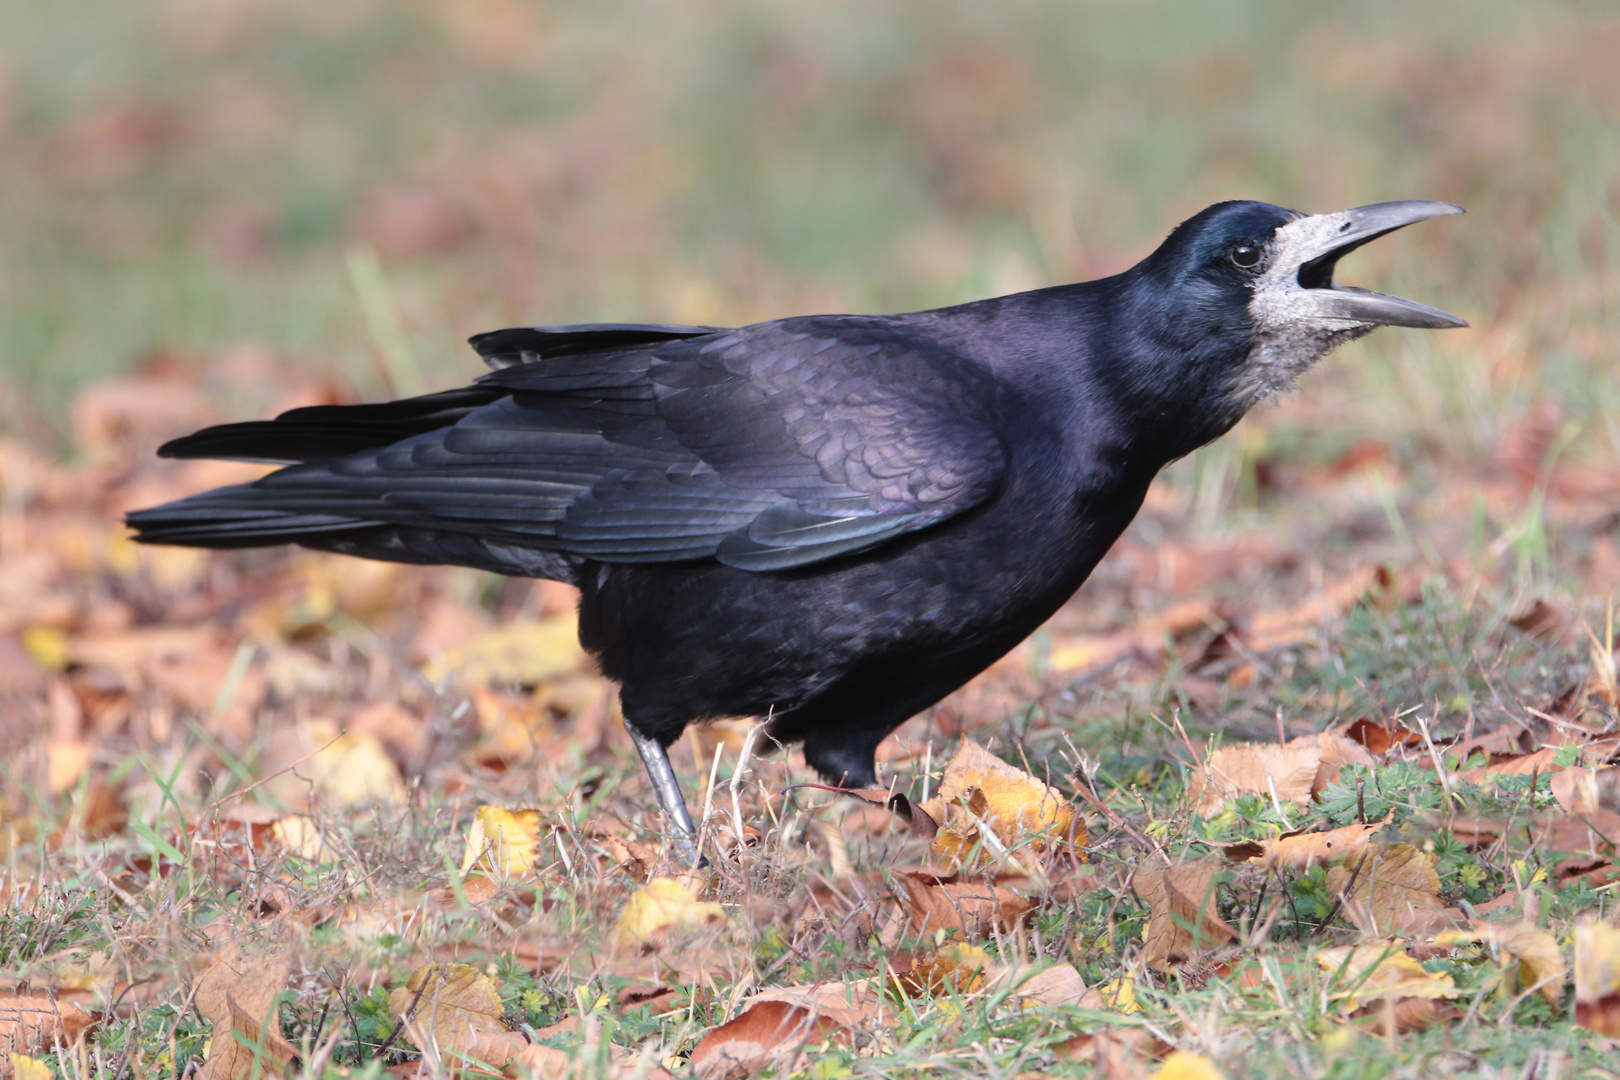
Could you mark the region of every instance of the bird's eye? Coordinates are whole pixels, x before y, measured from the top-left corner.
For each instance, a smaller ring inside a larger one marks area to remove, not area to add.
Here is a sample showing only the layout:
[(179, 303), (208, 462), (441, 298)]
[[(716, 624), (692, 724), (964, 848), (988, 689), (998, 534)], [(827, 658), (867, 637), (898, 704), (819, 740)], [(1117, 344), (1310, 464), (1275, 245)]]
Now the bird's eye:
[(1251, 244), (1243, 243), (1234, 244), (1229, 253), (1229, 257), (1232, 263), (1241, 268), (1253, 268), (1259, 263), (1261, 255), (1259, 249)]

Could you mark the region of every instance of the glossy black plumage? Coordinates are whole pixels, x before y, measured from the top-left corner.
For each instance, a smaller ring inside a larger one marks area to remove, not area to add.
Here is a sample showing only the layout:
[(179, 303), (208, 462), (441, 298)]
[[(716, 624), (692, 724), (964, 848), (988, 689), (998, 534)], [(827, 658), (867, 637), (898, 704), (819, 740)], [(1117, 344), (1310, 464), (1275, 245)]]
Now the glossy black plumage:
[[(1070, 597), (1132, 518), (1158, 469), (1227, 430), (1277, 374), (1256, 364), (1299, 367), (1380, 322), (1444, 326), (1445, 314), (1387, 296), (1421, 314), (1262, 326), (1256, 299), (1269, 272), (1293, 306), (1371, 304), (1332, 284), (1332, 262), (1373, 228), (1344, 226), (1342, 251), (1298, 232), (1318, 220), (1262, 203), (1226, 203), (1198, 214), (1137, 267), (1116, 277), (900, 316), (805, 316), (736, 329), (634, 324), (508, 329), (471, 339), (493, 371), (468, 388), (390, 404), (299, 409), (272, 421), (214, 428), (164, 446), (164, 455), (230, 457), (295, 463), (253, 484), (223, 488), (129, 516), (141, 541), (227, 547), (291, 542), (370, 558), (463, 565), (569, 581), (581, 587), (581, 639), (622, 688), (627, 722), (666, 746), (692, 721), (727, 715), (770, 715), (777, 738), (804, 741), (807, 760), (830, 779), (857, 786), (873, 783), (873, 748), (891, 729), (962, 684), (1020, 641)], [(1288, 244), (1315, 252), (1309, 288), (1273, 265)], [(1455, 209), (1412, 203), (1345, 211), (1349, 215), (1402, 206), (1410, 221)], [(1248, 265), (1241, 245), (1257, 245), (1273, 262)]]

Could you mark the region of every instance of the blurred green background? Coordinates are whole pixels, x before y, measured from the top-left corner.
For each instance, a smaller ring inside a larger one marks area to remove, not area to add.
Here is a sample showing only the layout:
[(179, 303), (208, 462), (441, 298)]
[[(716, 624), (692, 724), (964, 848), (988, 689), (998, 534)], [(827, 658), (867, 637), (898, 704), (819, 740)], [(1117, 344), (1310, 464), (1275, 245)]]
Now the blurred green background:
[[(1417, 456), (1466, 459), (1491, 447), (1505, 419), (1550, 396), (1588, 434), (1571, 453), (1613, 460), (1620, 438), (1613, 374), (1620, 189), (1620, 21), (1610, 3), (1491, 0), (1248, 3), (877, 0), (542, 3), (537, 0), (15, 0), (0, 7), (0, 432), (67, 450), (67, 402), (85, 382), (158, 363), (209, 365), (254, 342), (282, 363), (330, 373), (361, 396), (457, 382), (477, 371), (464, 337), (499, 325), (610, 320), (741, 322), (815, 311), (909, 310), (1114, 272), (1142, 257), (1176, 221), (1215, 200), (1251, 196), (1314, 212), (1405, 196), (1456, 200), (1470, 216), (1417, 228), (1347, 260), (1340, 279), (1402, 293), (1464, 314), (1476, 329), (1449, 334), (1384, 333), (1348, 349), (1306, 383), (1310, 433), (1337, 426), (1395, 441)], [(361, 294), (375, 264), (403, 324), (416, 371), (388, 367)], [(227, 405), (241, 416), (265, 409), (272, 396)], [(1257, 418), (1261, 430), (1288, 417), (1272, 409)]]

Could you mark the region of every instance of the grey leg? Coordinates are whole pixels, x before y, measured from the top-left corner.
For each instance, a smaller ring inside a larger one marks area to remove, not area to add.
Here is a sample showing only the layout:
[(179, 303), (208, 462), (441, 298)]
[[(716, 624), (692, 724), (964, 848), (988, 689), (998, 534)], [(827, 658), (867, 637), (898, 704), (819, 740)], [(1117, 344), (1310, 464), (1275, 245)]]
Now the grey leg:
[(703, 866), (705, 862), (697, 848), (697, 834), (682, 795), (665, 747), (655, 739), (642, 734), (626, 719), (625, 726), (637, 749), (660, 807), (669, 818), (675, 829), (674, 843), (677, 851), (693, 867)]

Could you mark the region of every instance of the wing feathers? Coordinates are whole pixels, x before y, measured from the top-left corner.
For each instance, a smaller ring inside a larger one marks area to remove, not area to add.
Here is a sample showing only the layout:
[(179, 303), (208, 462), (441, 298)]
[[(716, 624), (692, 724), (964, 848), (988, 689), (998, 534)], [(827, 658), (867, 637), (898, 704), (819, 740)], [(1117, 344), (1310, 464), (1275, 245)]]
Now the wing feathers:
[(493, 369), (471, 388), (376, 406), (337, 406), (295, 410), (271, 422), (210, 429), (164, 447), (171, 456), (253, 456), (300, 462), (249, 485), (218, 490), (129, 516), (142, 540), (232, 547), (283, 541), (402, 561), (442, 561), (573, 580), (584, 560), (650, 562), (711, 558), (753, 572), (788, 570), (859, 552), (952, 516), (988, 497), (999, 485), (1005, 461), (983, 375), (878, 321), (844, 317), (838, 323), (800, 319), (723, 332), (704, 327), (629, 324), (520, 328), (479, 335), (472, 343)]

